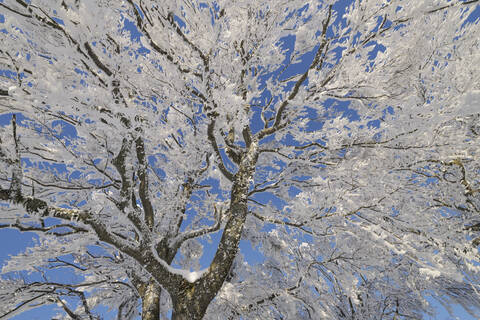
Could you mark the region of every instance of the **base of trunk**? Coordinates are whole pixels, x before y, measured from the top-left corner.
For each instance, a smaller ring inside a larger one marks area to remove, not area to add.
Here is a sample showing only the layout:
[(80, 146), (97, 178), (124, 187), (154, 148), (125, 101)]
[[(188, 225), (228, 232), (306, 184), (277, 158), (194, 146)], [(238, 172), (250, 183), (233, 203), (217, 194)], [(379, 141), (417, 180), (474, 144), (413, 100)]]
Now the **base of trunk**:
[(142, 298), (142, 320), (159, 320), (160, 316), (160, 299), (161, 289), (155, 281), (151, 280), (148, 284), (146, 288), (145, 292)]

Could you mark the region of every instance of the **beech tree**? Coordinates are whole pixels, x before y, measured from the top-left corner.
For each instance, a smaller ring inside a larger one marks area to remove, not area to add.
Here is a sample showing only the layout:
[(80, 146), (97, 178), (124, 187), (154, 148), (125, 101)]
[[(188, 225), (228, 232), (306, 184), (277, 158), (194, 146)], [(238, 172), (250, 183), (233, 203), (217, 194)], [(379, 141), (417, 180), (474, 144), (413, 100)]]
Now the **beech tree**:
[[(118, 319), (162, 319), (211, 319), (418, 319), (435, 312), (429, 301), (436, 299), (448, 309), (458, 303), (473, 315), (479, 311), (480, 179), (480, 54), (478, 14), (479, 0), (366, 1), (142, 0), (0, 0), (0, 166), (1, 227), (37, 233), (36, 245), (13, 257), (3, 266), (0, 290), (0, 319), (46, 304), (57, 305), (60, 319), (100, 319), (100, 306), (108, 307)], [(242, 239), (263, 257), (253, 262), (238, 249)], [(71, 273), (71, 277), (54, 276), (63, 269)], [(207, 267), (202, 261), (211, 252)]]

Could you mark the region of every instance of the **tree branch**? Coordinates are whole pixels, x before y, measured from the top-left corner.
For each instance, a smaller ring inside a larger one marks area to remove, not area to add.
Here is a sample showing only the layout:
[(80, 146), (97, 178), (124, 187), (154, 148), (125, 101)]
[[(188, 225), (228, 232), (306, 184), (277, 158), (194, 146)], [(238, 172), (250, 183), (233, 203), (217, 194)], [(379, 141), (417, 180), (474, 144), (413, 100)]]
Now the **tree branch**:
[(169, 241), (169, 245), (172, 250), (176, 252), (179, 247), (187, 240), (202, 236), (206, 234), (214, 232), (219, 230), (221, 223), (221, 219), (222, 213), (219, 213), (216, 207), (214, 208), (215, 214), (215, 224), (210, 227), (197, 230), (192, 230), (188, 232), (184, 232), (178, 235)]
[(128, 0), (128, 2), (131, 6), (134, 12), (136, 19), (136, 25), (139, 30), (141, 30), (146, 37), (149, 41), (150, 46), (158, 53), (165, 57), (171, 63), (176, 66), (179, 71), (186, 74), (190, 73), (199, 78), (203, 80), (203, 75), (200, 73), (194, 71), (189, 68), (181, 67), (179, 60), (175, 61), (174, 56), (173, 56), (154, 42), (151, 34), (147, 30), (144, 23), (142, 22), (142, 18), (137, 8), (132, 0)]
[(328, 48), (328, 42), (326, 34), (330, 22), (332, 10), (332, 5), (330, 5), (327, 17), (323, 24), (323, 28), (321, 36), (322, 37), (322, 41), (318, 48), (314, 58), (308, 69), (305, 72), (295, 84), (291, 92), (288, 96), (286, 100), (281, 103), (276, 114), (274, 124), (270, 127), (264, 129), (260, 131), (257, 135), (259, 140), (268, 135), (274, 133), (280, 129), (287, 125), (287, 123), (282, 121), (284, 116), (284, 112), (290, 101), (294, 99), (297, 95), (300, 89), (300, 88), (307, 78), (310, 70), (315, 69), (319, 64), (323, 62), (322, 55), (325, 56), (324, 48)]
[[(81, 233), (88, 232), (88, 230), (84, 228), (70, 224), (63, 224), (55, 225), (47, 227), (24, 226), (17, 222), (16, 223), (10, 224), (0, 225), (0, 229), (7, 228), (15, 228), (23, 232), (33, 231), (36, 232), (43, 232), (57, 236), (64, 236), (73, 234), (77, 233)], [(74, 231), (66, 232), (49, 232), (61, 227), (72, 229)]]
[(306, 233), (309, 234), (313, 235), (313, 232), (308, 230), (304, 228), (305, 223), (294, 223), (286, 221), (284, 221), (268, 217), (264, 217), (253, 211), (250, 211), (254, 217), (264, 222), (276, 224), (280, 225), (284, 225), (297, 228)]
[(225, 166), (220, 153), (219, 147), (218, 147), (216, 139), (214, 135), (215, 120), (211, 120), (211, 121), (208, 126), (207, 132), (208, 138), (214, 150), (218, 160), (218, 165), (219, 169), (222, 173), (228, 180), (233, 181), (234, 176)]
[(150, 230), (152, 230), (155, 224), (154, 217), (154, 210), (151, 202), (149, 196), (149, 185), (147, 170), (147, 162), (145, 154), (145, 148), (143, 140), (140, 136), (135, 140), (136, 148), (136, 152), (137, 158), (139, 162), (138, 175), (140, 182), (139, 191), (139, 195), (142, 205), (144, 212), (145, 221)]

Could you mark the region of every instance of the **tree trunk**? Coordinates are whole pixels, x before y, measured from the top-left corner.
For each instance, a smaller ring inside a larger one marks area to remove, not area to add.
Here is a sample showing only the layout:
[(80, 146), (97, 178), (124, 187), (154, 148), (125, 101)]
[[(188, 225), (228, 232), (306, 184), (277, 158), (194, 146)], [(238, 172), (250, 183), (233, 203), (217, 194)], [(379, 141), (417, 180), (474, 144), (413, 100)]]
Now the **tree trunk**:
[(142, 297), (142, 320), (159, 320), (160, 316), (160, 301), (161, 287), (152, 279), (147, 285), (144, 293)]
[(173, 307), (172, 320), (201, 320), (205, 313), (209, 303), (208, 301), (205, 306), (197, 301), (190, 301), (187, 299), (178, 299), (181, 300), (173, 303)]

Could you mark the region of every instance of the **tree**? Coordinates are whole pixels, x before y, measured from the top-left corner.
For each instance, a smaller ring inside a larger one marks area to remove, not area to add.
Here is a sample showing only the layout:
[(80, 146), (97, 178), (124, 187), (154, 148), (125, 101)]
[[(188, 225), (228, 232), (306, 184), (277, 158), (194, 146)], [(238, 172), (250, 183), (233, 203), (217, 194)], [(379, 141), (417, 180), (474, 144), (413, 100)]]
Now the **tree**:
[[(447, 307), (458, 303), (473, 314), (479, 309), (480, 179), (480, 59), (479, 28), (471, 16), (480, 1), (272, 1), (201, 1), (1, 0), (1, 41), (0, 114), (5, 123), (1, 126), (0, 173), (1, 227), (36, 232), (39, 244), (12, 258), (4, 268), (0, 299), (3, 318), (42, 304), (57, 304), (67, 319), (95, 319), (98, 304), (115, 309), (118, 319), (135, 319), (140, 301), (143, 319), (159, 319), (172, 309), (172, 319), (296, 318), (301, 319), (416, 319), (433, 312), (427, 297), (436, 298)], [(262, 263), (248, 263), (238, 247), (243, 239), (263, 255)], [(50, 270), (66, 269), (77, 272), (73, 281), (54, 281)], [(199, 262), (207, 246), (213, 247), (213, 258), (203, 270)], [(16, 276), (21, 270), (34, 272), (36, 281)]]

